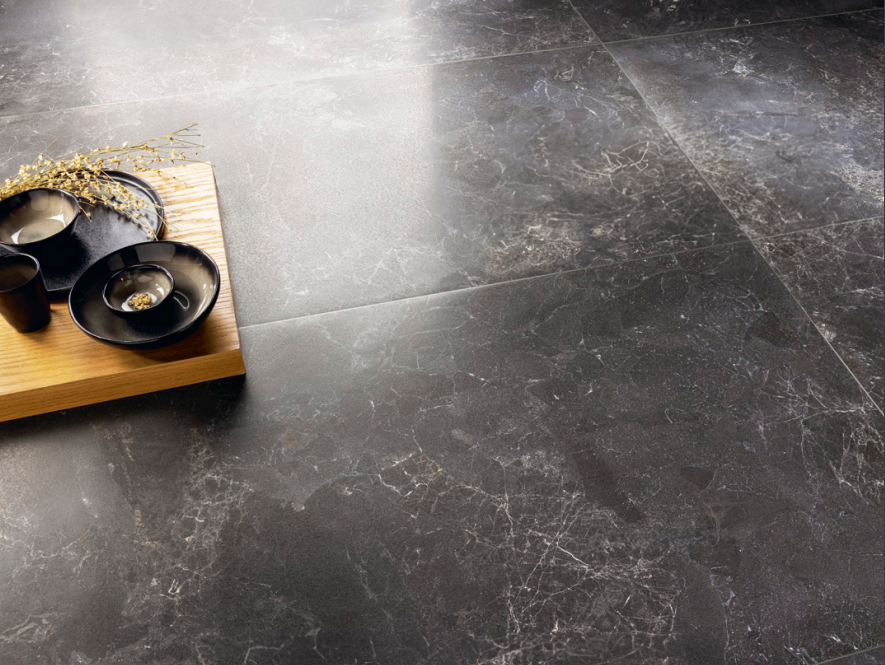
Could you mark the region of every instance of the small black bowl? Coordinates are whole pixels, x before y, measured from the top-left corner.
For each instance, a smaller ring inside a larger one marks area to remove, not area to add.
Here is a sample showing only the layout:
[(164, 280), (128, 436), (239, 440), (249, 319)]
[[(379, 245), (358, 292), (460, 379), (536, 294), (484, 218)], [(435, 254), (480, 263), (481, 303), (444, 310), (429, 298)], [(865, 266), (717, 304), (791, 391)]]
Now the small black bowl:
[[(168, 270), (155, 264), (137, 264), (119, 270), (109, 278), (102, 292), (103, 299), (108, 308), (116, 315), (134, 320), (152, 318), (164, 309), (162, 306), (173, 292), (175, 287), (174, 279)], [(138, 294), (145, 294), (150, 300), (149, 306), (142, 309), (134, 308), (129, 301)]]
[(0, 201), (0, 245), (14, 252), (39, 255), (56, 250), (65, 244), (70, 238), (81, 213), (79, 204), (75, 196), (62, 190), (47, 188), (40, 188), (26, 191)]

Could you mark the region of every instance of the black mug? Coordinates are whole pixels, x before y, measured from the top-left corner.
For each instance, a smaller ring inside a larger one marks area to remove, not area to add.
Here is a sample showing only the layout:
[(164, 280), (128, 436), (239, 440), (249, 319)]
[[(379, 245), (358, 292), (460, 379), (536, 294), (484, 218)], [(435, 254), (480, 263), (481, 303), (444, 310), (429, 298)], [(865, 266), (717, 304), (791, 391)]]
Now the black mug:
[(28, 254), (18, 254), (9, 256), (0, 257), (0, 313), (13, 328), (22, 333), (36, 331), (46, 326), (50, 319), (50, 306), (42, 273), (38, 260)]

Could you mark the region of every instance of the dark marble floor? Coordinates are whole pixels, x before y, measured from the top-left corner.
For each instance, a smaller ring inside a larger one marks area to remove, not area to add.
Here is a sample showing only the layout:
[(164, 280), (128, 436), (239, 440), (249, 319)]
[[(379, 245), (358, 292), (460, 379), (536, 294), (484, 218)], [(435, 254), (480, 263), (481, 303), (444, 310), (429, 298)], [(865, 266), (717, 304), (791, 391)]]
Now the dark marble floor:
[(207, 158), (215, 167), (248, 376), (0, 424), (0, 661), (1, 665), (358, 664), (389, 665), (648, 664), (883, 665), (883, 183), (883, 11), (867, 0), (793, 0), (789, 2), (526, 0), (229, 2), (6, 0), (0, 6), (0, 178), (54, 142), (57, 151), (154, 136), (199, 121)]

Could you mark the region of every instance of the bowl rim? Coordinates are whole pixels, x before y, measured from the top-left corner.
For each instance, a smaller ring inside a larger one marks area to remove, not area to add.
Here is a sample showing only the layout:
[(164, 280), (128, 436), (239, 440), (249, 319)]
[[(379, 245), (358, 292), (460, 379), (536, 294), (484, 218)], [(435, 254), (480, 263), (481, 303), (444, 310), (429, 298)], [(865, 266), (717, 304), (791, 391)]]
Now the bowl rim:
[[(126, 315), (139, 316), (154, 310), (167, 300), (175, 288), (175, 280), (171, 273), (166, 269), (159, 265), (151, 263), (141, 263), (125, 267), (118, 270), (108, 277), (102, 291), (102, 296), (105, 303), (108, 307), (115, 312)], [(109, 300), (108, 293), (112, 283), (117, 276), (123, 273), (135, 270), (142, 270), (148, 268), (164, 273), (169, 280), (171, 287), (156, 304), (144, 310), (125, 310), (114, 306)]]
[[(199, 326), (213, 309), (221, 290), (221, 273), (215, 260), (205, 251), (194, 245), (178, 241), (163, 240), (139, 243), (115, 250), (94, 262), (82, 273), (73, 286), (68, 296), (68, 308), (69, 314), (77, 327), (87, 335), (99, 341), (118, 346), (138, 348), (154, 345), (170, 337), (186, 337), (194, 328)], [(164, 245), (173, 245), (184, 248), (185, 251), (198, 253), (207, 260), (212, 272), (215, 277), (216, 287), (211, 298), (200, 315), (187, 325), (177, 330), (146, 339), (134, 340), (123, 340), (105, 337), (88, 330), (78, 319), (74, 312), (73, 303), (74, 295), (81, 280), (98, 264), (114, 254), (143, 246), (158, 247)]]
[(4, 289), (0, 288), (0, 294), (6, 294), (11, 293), (29, 284), (36, 279), (42, 274), (42, 268), (39, 259), (32, 255), (24, 253), (16, 253), (0, 257), (0, 261), (3, 261), (19, 259), (28, 259), (36, 265), (36, 272), (32, 277), (23, 283), (10, 289)]
[(0, 213), (2, 213), (5, 204), (25, 194), (40, 191), (47, 191), (63, 195), (63, 197), (71, 200), (74, 206), (74, 214), (70, 221), (63, 228), (49, 236), (26, 243), (17, 243), (0, 240), (0, 245), (13, 248), (28, 249), (51, 240), (64, 233), (72, 229), (82, 211), (79, 201), (75, 195), (65, 190), (57, 188), (43, 187), (24, 190), (13, 195), (0, 200)]

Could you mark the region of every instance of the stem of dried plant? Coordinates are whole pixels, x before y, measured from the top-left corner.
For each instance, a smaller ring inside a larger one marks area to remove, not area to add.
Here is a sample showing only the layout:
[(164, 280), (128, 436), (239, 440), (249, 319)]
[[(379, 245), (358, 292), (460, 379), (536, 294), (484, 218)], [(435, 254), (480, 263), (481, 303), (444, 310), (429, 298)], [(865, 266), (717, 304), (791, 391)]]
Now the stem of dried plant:
[[(71, 153), (58, 158), (51, 158), (42, 153), (31, 163), (20, 167), (18, 173), (0, 185), (0, 200), (28, 190), (40, 188), (54, 188), (70, 192), (83, 204), (90, 206), (104, 205), (127, 217), (142, 228), (149, 239), (155, 238), (166, 221), (162, 210), (152, 202), (137, 195), (120, 183), (112, 179), (106, 172), (113, 170), (130, 170), (136, 173), (150, 171), (162, 174), (157, 165), (197, 162), (195, 150), (204, 146), (194, 140), (199, 138), (196, 123), (175, 132), (131, 145), (127, 142), (121, 145), (95, 149), (86, 153)], [(146, 214), (158, 214), (162, 226), (156, 231), (146, 220)], [(84, 206), (83, 211), (90, 218), (90, 211)]]

